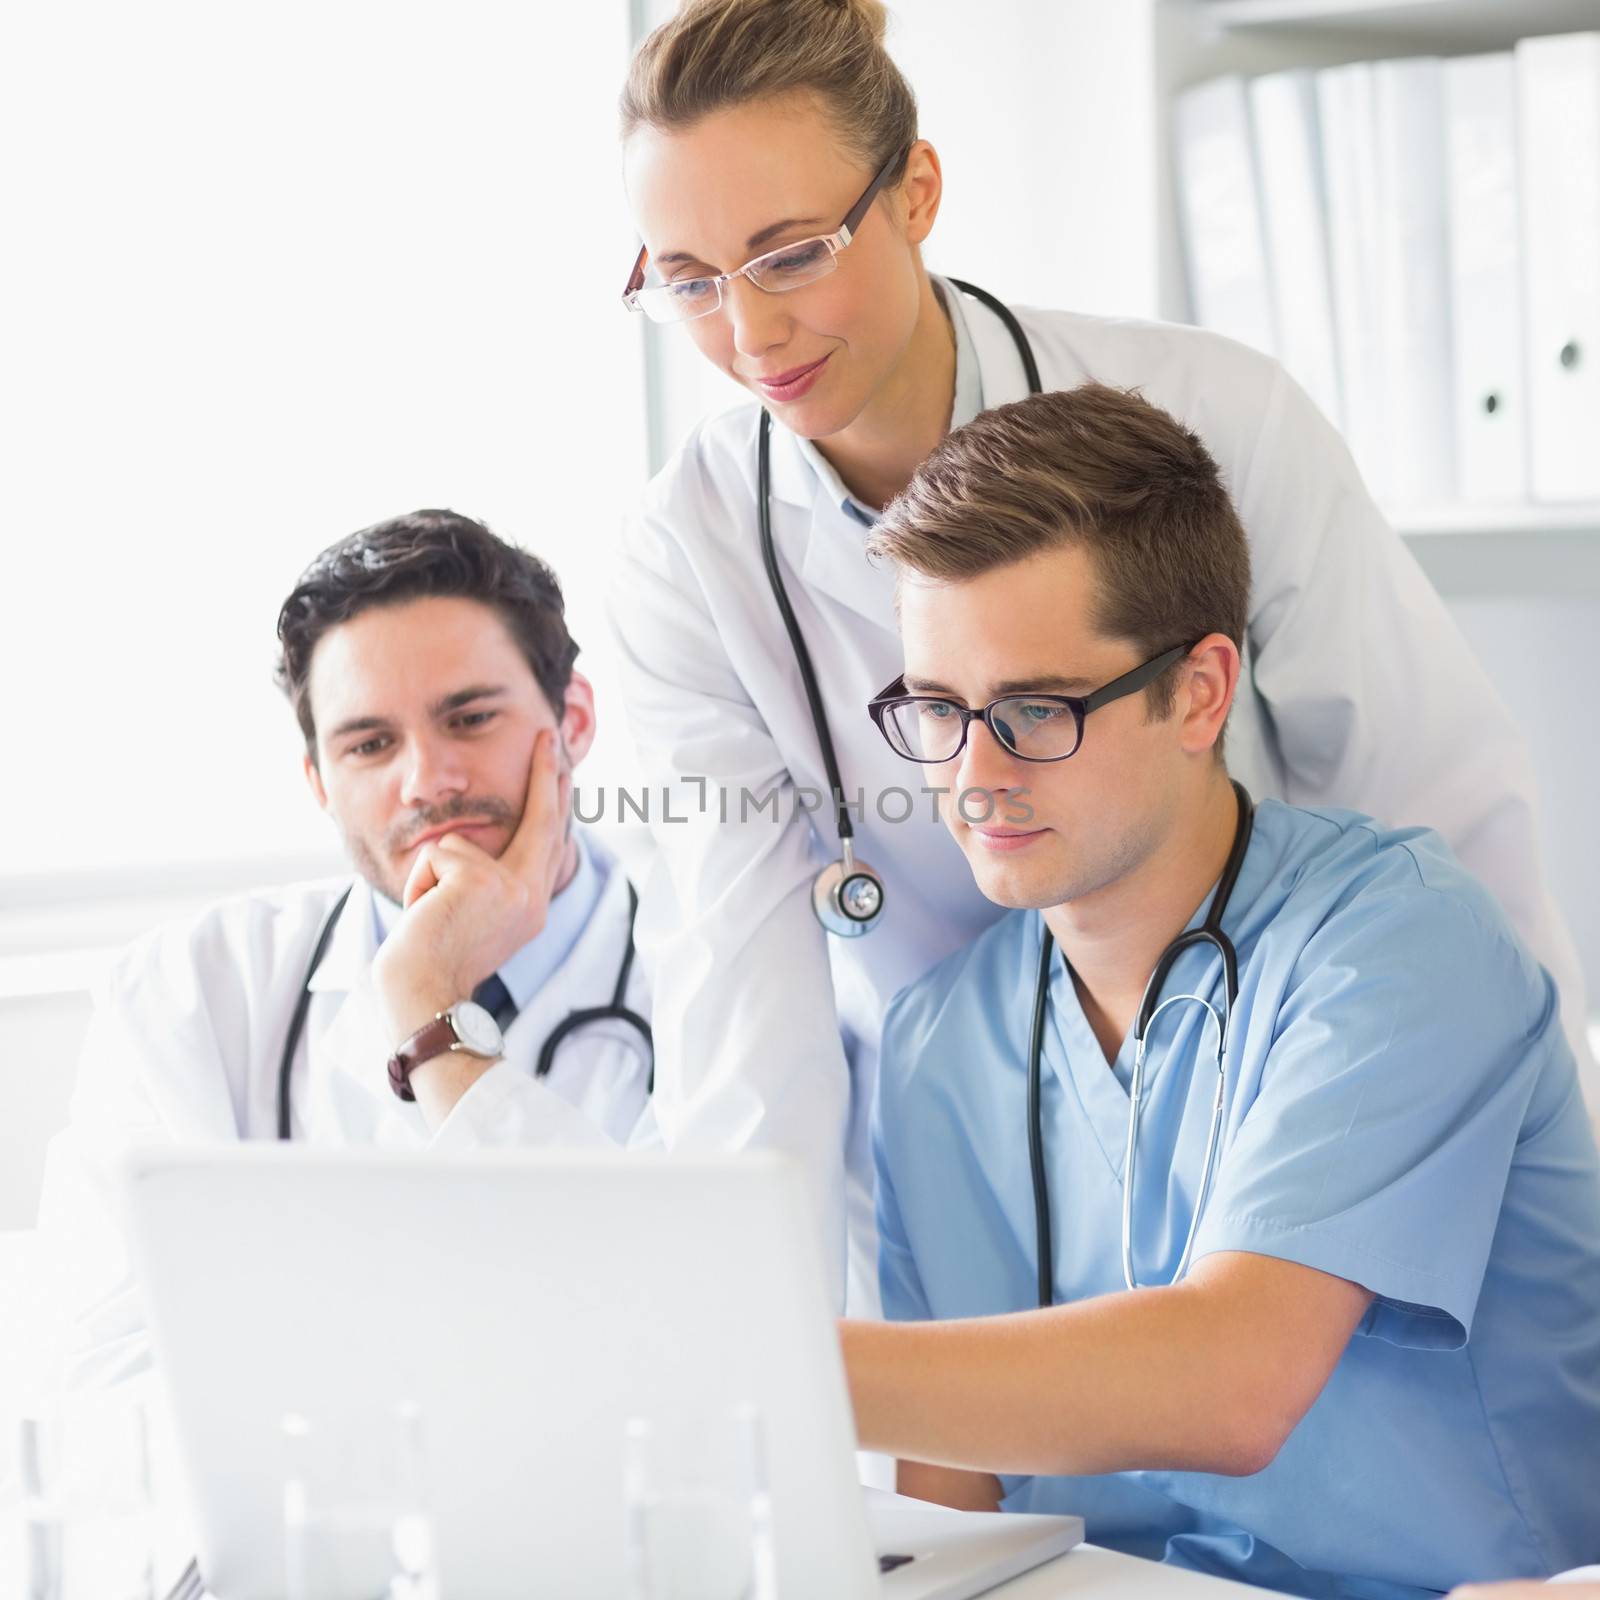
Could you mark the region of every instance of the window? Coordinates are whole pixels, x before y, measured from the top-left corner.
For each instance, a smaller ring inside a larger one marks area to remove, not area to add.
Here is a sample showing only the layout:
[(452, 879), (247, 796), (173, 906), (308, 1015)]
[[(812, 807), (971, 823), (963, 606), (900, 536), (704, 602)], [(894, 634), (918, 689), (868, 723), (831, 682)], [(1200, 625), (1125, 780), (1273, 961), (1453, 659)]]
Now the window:
[(554, 563), (601, 694), (601, 739), (585, 781), (619, 781), (622, 712), (602, 665), (605, 555), (645, 475), (640, 333), (617, 299), (634, 242), (621, 188), (614, 110), (629, 49), (627, 0), (552, 9), (515, 0), (248, 7), (162, 0), (136, 6), (58, 0), (9, 10), (0, 26), (0, 189), (9, 282), (0, 324), (0, 432), (7, 461), (4, 834), (12, 847), (0, 880), (73, 873), (136, 882), (211, 863), (219, 879), (337, 860), (332, 832), (304, 791), (294, 721), (270, 682), (276, 608), (306, 560), (341, 534), (404, 510), (441, 504), (479, 517)]

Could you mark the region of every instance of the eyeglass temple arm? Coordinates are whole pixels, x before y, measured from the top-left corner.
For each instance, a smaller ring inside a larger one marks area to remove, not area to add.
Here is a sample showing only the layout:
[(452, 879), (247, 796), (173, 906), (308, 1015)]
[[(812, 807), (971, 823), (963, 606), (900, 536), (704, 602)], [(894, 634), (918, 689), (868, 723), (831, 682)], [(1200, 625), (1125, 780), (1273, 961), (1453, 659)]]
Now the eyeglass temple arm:
[(840, 224), (840, 230), (853, 236), (874, 199), (887, 180), (891, 171), (908, 155), (910, 151), (896, 151), (880, 167), (867, 188)]
[(1085, 715), (1106, 703), (1133, 693), (1146, 686), (1163, 672), (1187, 655), (1194, 646), (1177, 646), (1116, 679), (1082, 700), (1082, 708)]
[(641, 244), (633, 269), (625, 286), (623, 298), (627, 298), (638, 291), (644, 284), (648, 258), (648, 247)]

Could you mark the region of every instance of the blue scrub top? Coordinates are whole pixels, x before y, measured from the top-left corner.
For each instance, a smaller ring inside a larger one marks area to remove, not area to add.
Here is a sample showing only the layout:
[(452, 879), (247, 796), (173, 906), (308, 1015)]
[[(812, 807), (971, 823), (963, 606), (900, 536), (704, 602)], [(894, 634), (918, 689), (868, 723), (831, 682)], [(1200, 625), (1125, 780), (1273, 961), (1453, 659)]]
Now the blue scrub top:
[[(1082, 1513), (1094, 1542), (1303, 1595), (1414, 1596), (1471, 1579), (1540, 1575), (1600, 1557), (1600, 1169), (1550, 980), (1520, 945), (1496, 903), (1431, 830), (1388, 830), (1352, 812), (1304, 810), (1264, 801), (1224, 924), (1238, 951), (1240, 988), (1226, 1061), (1228, 1085), (1217, 1170), (1194, 1252), (1245, 1251), (1291, 1260), (1360, 1283), (1377, 1296), (1321, 1395), (1268, 1468), (1247, 1478), (1174, 1471), (1002, 1479), (1007, 1509)], [(1014, 912), (898, 996), (885, 1018), (875, 1133), (884, 1313), (894, 1319), (956, 1318), (1028, 1309), (1036, 1305), (1035, 1226), (1027, 1149), (1027, 1046), (1042, 928), (1038, 912)], [(1121, 1291), (1120, 1217), (1131, 1039), (1109, 1067), (1058, 959), (1046, 1032), (1042, 1100), (1058, 1301)], [(1197, 1004), (1168, 1010), (1150, 1032), (1133, 1213), (1134, 1267), (1140, 1283), (1169, 1281), (1191, 1219), (1216, 1084), (1212, 1022)], [(1199, 948), (1180, 958), (1163, 996), (1191, 991), (1222, 1005), (1221, 958)]]

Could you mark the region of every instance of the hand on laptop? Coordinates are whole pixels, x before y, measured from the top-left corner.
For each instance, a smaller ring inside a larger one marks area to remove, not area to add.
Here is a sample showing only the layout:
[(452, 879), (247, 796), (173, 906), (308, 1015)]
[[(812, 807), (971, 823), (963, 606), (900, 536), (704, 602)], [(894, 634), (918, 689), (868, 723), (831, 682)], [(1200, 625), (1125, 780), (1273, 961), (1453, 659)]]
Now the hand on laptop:
[(420, 846), (403, 891), (404, 913), (373, 961), (374, 987), (395, 1047), (442, 1010), (465, 998), (508, 958), (542, 931), (566, 854), (570, 774), (563, 771), (557, 734), (549, 728), (535, 740), (523, 814), (504, 852), (496, 858), (460, 833), (447, 833)]

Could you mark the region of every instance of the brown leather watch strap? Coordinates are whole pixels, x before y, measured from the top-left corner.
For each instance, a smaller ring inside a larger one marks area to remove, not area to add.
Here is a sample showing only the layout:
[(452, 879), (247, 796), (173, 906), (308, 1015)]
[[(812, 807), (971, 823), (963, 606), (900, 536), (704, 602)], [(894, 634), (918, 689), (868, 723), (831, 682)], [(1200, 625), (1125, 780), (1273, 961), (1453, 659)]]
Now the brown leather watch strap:
[(409, 1084), (410, 1072), (425, 1062), (454, 1048), (459, 1040), (448, 1013), (438, 1015), (408, 1038), (388, 1060), (387, 1071), (389, 1082), (395, 1095), (404, 1102), (414, 1102), (415, 1096)]

